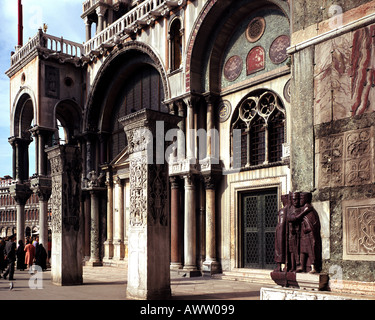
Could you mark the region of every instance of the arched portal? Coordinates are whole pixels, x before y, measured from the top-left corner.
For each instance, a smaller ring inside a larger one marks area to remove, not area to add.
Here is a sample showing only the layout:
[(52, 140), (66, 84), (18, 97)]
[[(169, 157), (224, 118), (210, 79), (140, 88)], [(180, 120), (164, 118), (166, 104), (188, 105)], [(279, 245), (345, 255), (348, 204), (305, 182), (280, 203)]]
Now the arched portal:
[(99, 159), (93, 159), (96, 155), (92, 154), (91, 170), (97, 170), (99, 165), (113, 160), (127, 145), (125, 134), (118, 120), (124, 116), (142, 109), (149, 109), (161, 112), (168, 113), (169, 109), (163, 102), (169, 98), (169, 87), (166, 80), (166, 72), (159, 58), (147, 45), (134, 41), (123, 48), (111, 54), (103, 64), (94, 83), (93, 88), (89, 96), (84, 118), (84, 130), (88, 133), (98, 133), (100, 138), (91, 140), (89, 150), (100, 149)]

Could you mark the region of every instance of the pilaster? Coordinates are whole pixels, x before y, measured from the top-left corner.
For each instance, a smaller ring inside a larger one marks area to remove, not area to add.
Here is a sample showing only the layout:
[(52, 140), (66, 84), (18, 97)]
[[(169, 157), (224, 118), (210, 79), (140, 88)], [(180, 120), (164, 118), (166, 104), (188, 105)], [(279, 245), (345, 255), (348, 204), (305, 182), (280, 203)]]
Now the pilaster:
[(79, 147), (67, 145), (57, 145), (46, 150), (51, 166), (52, 190), (52, 236), (51, 279), (53, 284), (64, 286), (65, 285), (81, 285), (83, 280), (82, 255), (82, 239), (81, 235), (83, 227), (80, 210), (81, 188), (81, 167), (82, 161)]
[(161, 139), (164, 147), (164, 136), (156, 135), (156, 121), (163, 121), (165, 131), (175, 126), (181, 119), (175, 116), (145, 109), (120, 119), (126, 133), (128, 141), (130, 180), (130, 203), (128, 273), (127, 294), (129, 298), (140, 299), (165, 299), (171, 297), (170, 278), (170, 232), (168, 188), (168, 167), (166, 163), (156, 163), (157, 154), (152, 146), (159, 145), (157, 139)]

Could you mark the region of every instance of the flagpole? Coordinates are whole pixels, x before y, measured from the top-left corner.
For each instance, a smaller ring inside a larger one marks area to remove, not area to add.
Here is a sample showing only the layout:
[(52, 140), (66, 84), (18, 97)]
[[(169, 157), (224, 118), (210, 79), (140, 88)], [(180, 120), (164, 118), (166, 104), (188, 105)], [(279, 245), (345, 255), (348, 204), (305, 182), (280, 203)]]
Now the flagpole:
[(18, 0), (18, 46), (21, 47), (23, 46), (23, 15), (22, 0)]

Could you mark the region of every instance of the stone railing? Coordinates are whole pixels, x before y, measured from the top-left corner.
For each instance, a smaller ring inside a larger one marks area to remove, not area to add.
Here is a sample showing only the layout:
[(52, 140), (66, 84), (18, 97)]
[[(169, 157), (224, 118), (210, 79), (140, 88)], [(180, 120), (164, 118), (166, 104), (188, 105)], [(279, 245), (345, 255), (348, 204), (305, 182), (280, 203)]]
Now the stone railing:
[[(115, 36), (119, 36), (122, 34), (133, 34), (143, 27), (152, 24), (157, 19), (162, 16), (165, 16), (172, 9), (185, 3), (187, 0), (145, 0), (127, 13), (122, 17), (110, 25), (84, 44), (84, 50), (85, 54), (89, 54), (92, 51), (97, 49), (102, 45), (114, 41)], [(93, 2), (97, 0), (89, 0)]]
[(9, 187), (12, 183), (12, 179), (7, 179), (5, 180), (0, 180), (0, 188), (7, 187)]
[(94, 6), (99, 3), (110, 5), (112, 5), (114, 2), (118, 2), (117, 1), (109, 0), (88, 0), (83, 2), (83, 11), (84, 13)]
[(61, 53), (66, 55), (80, 57), (83, 53), (83, 45), (67, 40), (53, 36), (43, 33), (40, 28), (38, 34), (32, 38), (23, 46), (16, 51), (11, 57), (11, 66), (15, 65), (25, 59), (33, 52), (38, 49), (43, 48), (54, 52)]

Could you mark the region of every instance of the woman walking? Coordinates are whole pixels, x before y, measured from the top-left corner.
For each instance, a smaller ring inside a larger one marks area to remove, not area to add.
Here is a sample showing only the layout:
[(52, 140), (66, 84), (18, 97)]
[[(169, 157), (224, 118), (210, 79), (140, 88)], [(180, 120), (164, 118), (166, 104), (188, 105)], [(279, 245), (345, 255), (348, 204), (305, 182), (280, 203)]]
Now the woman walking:
[(25, 259), (25, 265), (26, 263), (30, 273), (31, 271), (32, 273), (32, 266), (34, 261), (35, 253), (35, 248), (34, 246), (29, 239), (27, 239), (27, 243), (24, 250), (26, 252)]

